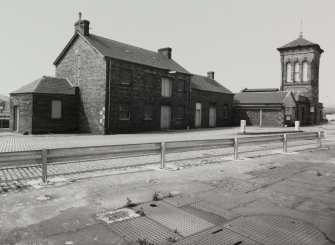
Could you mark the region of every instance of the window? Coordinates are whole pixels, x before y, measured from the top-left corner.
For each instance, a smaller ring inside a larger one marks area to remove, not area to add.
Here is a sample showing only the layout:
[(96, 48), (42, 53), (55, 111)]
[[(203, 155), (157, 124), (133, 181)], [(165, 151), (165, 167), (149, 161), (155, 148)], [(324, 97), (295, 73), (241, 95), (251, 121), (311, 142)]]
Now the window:
[(223, 105), (223, 118), (226, 119), (228, 118), (228, 105), (224, 104), (226, 105)]
[(184, 119), (185, 117), (185, 106), (178, 106), (177, 109), (177, 119)]
[(178, 80), (178, 92), (183, 93), (185, 92), (185, 84), (186, 84), (185, 80)]
[(127, 69), (122, 69), (121, 72), (121, 84), (130, 85), (132, 80), (132, 71)]
[(292, 82), (292, 68), (291, 63), (287, 63), (286, 68), (286, 82)]
[(307, 82), (308, 80), (307, 73), (308, 69), (308, 65), (307, 61), (304, 61), (302, 64), (302, 80), (303, 82)]
[(130, 113), (129, 106), (125, 104), (123, 104), (119, 106), (119, 120), (130, 120)]
[(164, 97), (171, 97), (171, 93), (172, 81), (170, 78), (162, 78), (161, 95)]
[(152, 87), (154, 86), (155, 76), (153, 74), (147, 73), (145, 75), (145, 86), (148, 87)]
[(295, 82), (300, 81), (300, 66), (298, 62), (295, 62), (294, 65), (294, 80)]
[(144, 108), (144, 120), (153, 120), (154, 110), (154, 105), (145, 105)]
[(61, 119), (62, 109), (62, 101), (58, 100), (52, 100), (51, 114), (51, 118), (54, 119)]

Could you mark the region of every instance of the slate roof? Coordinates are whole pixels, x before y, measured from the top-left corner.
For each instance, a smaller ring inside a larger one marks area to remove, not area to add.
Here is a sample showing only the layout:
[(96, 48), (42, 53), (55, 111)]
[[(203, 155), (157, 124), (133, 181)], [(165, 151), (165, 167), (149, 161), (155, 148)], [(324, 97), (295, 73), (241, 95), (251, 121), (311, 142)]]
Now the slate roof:
[(278, 48), (276, 49), (280, 51), (286, 49), (301, 47), (305, 47), (308, 46), (313, 47), (311, 46), (317, 47), (322, 53), (323, 51), (318, 44), (314, 43), (303, 38), (301, 34), (299, 37), (299, 38), (285, 45)]
[(66, 79), (59, 78), (46, 76), (43, 76), (43, 77), (32, 82), (11, 93), (12, 94), (22, 94), (33, 93), (52, 94), (75, 94), (75, 89), (70, 82)]
[(175, 71), (186, 74), (190, 74), (189, 72), (173, 60), (157, 52), (152, 51), (141, 48), (116, 41), (95, 35), (90, 33), (88, 36), (84, 36), (78, 33), (75, 33), (71, 40), (54, 62), (55, 66), (61, 58), (66, 52), (67, 50), (78, 35), (85, 39), (97, 50), (103, 55), (107, 57), (118, 59), (134, 63), (141, 64), (153, 67)]
[(280, 90), (277, 88), (268, 88), (254, 89), (250, 89), (246, 88), (241, 91), (243, 92), (276, 92)]
[(283, 103), (285, 98), (289, 92), (285, 91), (280, 91), (276, 92), (244, 92), (236, 94), (234, 98), (234, 104), (281, 104)]
[(197, 75), (193, 74), (191, 80), (191, 88), (193, 89), (207, 91), (222, 93), (229, 94), (233, 94), (232, 92), (216, 81), (212, 79), (205, 76)]

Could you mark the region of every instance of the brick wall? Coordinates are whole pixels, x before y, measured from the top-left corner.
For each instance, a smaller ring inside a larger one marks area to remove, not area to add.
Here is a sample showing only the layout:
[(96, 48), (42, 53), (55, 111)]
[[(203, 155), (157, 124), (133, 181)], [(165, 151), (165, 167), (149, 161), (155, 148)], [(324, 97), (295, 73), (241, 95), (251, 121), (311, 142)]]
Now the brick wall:
[(14, 122), (14, 108), (16, 105), (19, 109), (19, 125), (18, 132), (27, 132), (32, 133), (32, 126), (33, 104), (33, 98), (32, 94), (18, 94), (14, 95), (10, 95), (10, 130), (14, 130), (13, 124)]
[[(54, 132), (52, 133), (61, 132), (73, 132), (78, 130), (78, 95), (61, 95), (39, 94), (34, 94), (33, 101), (33, 105), (32, 132), (35, 133), (41, 133)], [(51, 114), (52, 100), (60, 100), (62, 103), (62, 114), (60, 119), (52, 119)]]
[[(109, 123), (106, 119), (106, 125), (110, 124), (108, 132), (113, 133), (124, 133), (151, 130), (160, 130), (161, 105), (167, 105), (171, 106), (171, 128), (175, 129), (182, 128), (186, 128), (188, 125), (189, 113), (189, 97), (190, 75), (180, 74), (170, 74), (165, 70), (113, 59), (108, 60), (109, 67), (110, 95), (110, 110)], [(161, 93), (161, 85), (162, 77), (168, 77), (172, 78), (172, 96), (169, 98), (162, 98)], [(130, 111), (130, 120), (119, 120), (119, 108), (120, 104), (128, 104)], [(121, 73), (122, 69), (130, 70), (132, 75), (132, 80), (130, 85), (121, 84)], [(153, 120), (144, 120), (144, 105), (147, 104), (154, 105), (154, 115)], [(185, 105), (185, 119), (181, 120), (177, 118), (177, 105)], [(149, 73), (154, 75), (154, 79), (153, 86), (148, 86), (145, 81), (145, 74)], [(184, 79), (186, 89), (184, 93), (180, 93), (177, 91), (179, 79)], [(108, 111), (108, 104), (106, 108)]]
[[(191, 97), (191, 120), (190, 127), (193, 128), (195, 127), (195, 119), (196, 103), (201, 103), (202, 108), (201, 109), (201, 128), (209, 128), (209, 109), (211, 105), (216, 105), (216, 127), (230, 126), (233, 122), (233, 99), (234, 95), (230, 94), (226, 94), (207, 91), (196, 90), (192, 90)], [(228, 118), (224, 118), (224, 114), (223, 113), (224, 109), (224, 105), (228, 105)]]
[(79, 131), (97, 134), (102, 133), (103, 129), (100, 123), (100, 111), (105, 107), (106, 85), (106, 62), (103, 56), (94, 49), (82, 38), (78, 36), (72, 45), (56, 66), (56, 76), (62, 78), (68, 78), (73, 85), (78, 85), (80, 89), (79, 118)]

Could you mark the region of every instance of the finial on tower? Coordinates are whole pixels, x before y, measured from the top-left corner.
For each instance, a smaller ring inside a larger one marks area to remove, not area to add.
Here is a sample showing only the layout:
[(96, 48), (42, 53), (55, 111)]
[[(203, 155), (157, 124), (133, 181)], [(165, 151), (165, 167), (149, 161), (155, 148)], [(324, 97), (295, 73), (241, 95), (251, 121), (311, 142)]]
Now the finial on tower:
[(299, 38), (303, 38), (303, 24), (301, 19), (301, 29), (300, 33)]
[(79, 17), (78, 22), (82, 21), (81, 20), (82, 14), (83, 13), (79, 12)]

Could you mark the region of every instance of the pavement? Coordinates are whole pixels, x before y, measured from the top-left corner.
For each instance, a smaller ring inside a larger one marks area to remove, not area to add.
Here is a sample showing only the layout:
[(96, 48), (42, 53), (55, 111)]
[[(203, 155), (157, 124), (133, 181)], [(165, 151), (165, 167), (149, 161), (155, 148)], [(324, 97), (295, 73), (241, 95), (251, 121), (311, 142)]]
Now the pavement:
[[(51, 185), (32, 184), (30, 188), (17, 188), (13, 191), (0, 194), (0, 244), (130, 244), (127, 239), (110, 226), (98, 219), (97, 215), (124, 207), (129, 199), (136, 203), (143, 203), (151, 201), (155, 192), (167, 197), (171, 193), (180, 193), (210, 204), (226, 212), (230, 212), (241, 218), (271, 216), (291, 218), (310, 226), (321, 232), (323, 237), (318, 244), (325, 244), (324, 241), (335, 241), (335, 150), (335, 125), (326, 125), (328, 141), (321, 150), (303, 147), (297, 150), (290, 148), (290, 152), (285, 154), (277, 151), (270, 154), (246, 153), (238, 160), (215, 155), (213, 151), (199, 158), (171, 161), (166, 169), (160, 169), (157, 164), (110, 172), (108, 176), (93, 175), (89, 178), (71, 178), (69, 174), (53, 180)], [(199, 232), (180, 234), (181, 237), (191, 238), (203, 234)], [(169, 223), (154, 220), (156, 225), (164, 229), (168, 229)], [(242, 236), (246, 239), (246, 232), (242, 228), (232, 232), (237, 236)], [(258, 244), (291, 244), (271, 242), (265, 238)], [(213, 130), (208, 134), (216, 135), (217, 130)], [(260, 241), (261, 238), (253, 237), (252, 241)], [(230, 223), (222, 223), (223, 229)], [(142, 226), (141, 222), (133, 231)], [(153, 220), (151, 216), (145, 219)], [(202, 137), (209, 137), (204, 133)], [(239, 219), (232, 219), (233, 223)]]

